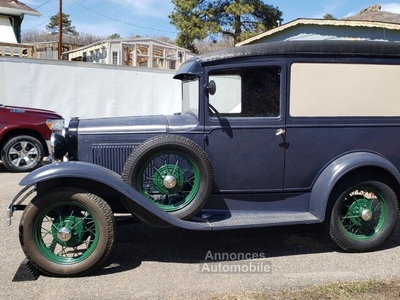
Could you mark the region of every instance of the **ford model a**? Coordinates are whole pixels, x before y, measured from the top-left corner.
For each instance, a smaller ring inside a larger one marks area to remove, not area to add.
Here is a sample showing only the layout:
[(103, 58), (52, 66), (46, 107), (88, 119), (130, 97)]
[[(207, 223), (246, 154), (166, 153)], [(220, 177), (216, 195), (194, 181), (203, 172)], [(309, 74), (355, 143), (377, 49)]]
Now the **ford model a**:
[[(353, 42), (279, 42), (240, 47), (191, 59), (182, 66), (174, 77), (182, 81), (182, 112), (169, 116), (130, 117), (86, 120), (72, 119), (64, 135), (53, 135), (54, 163), (28, 174), (20, 184), (26, 187), (12, 200), (8, 209), (9, 224), (14, 210), (24, 209), (20, 223), (20, 240), (24, 253), (36, 268), (45, 274), (61, 276), (76, 276), (85, 274), (99, 267), (111, 252), (115, 237), (115, 220), (121, 215), (131, 214), (133, 220), (159, 227), (177, 226), (195, 230), (217, 230), (295, 224), (324, 223), (333, 241), (347, 251), (369, 251), (377, 248), (387, 240), (395, 228), (399, 206), (398, 197), (400, 190), (400, 134), (400, 98), (397, 87), (400, 76), (400, 45), (388, 43)], [(26, 201), (27, 195), (37, 193), (32, 201)]]

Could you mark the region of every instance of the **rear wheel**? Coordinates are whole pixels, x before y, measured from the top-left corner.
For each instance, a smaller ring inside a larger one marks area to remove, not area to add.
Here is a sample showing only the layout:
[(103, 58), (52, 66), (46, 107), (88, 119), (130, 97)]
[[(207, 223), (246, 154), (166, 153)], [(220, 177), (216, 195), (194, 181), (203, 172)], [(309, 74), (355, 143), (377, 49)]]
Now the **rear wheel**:
[(14, 172), (27, 172), (32, 170), (36, 168), (40, 165), (42, 161), (44, 156), (44, 152), (42, 144), (35, 138), (31, 136), (18, 136), (13, 138), (6, 142), (3, 148), (1, 158), (4, 165), (9, 171)]
[(80, 276), (92, 271), (100, 266), (108, 256), (112, 249), (115, 238), (115, 223), (111, 209), (105, 201), (97, 196), (75, 188), (57, 187), (37, 196), (27, 206), (22, 216), (19, 228), (21, 246), (28, 259), (44, 274), (56, 276)]
[(372, 177), (359, 176), (355, 176), (344, 181), (335, 188), (331, 195), (328, 205), (326, 222), (327, 222), (330, 235), (334, 242), (344, 250), (353, 251), (365, 251), (372, 250), (385, 242), (390, 236), (395, 228), (398, 214), (398, 200), (393, 190), (386, 184), (376, 180)]

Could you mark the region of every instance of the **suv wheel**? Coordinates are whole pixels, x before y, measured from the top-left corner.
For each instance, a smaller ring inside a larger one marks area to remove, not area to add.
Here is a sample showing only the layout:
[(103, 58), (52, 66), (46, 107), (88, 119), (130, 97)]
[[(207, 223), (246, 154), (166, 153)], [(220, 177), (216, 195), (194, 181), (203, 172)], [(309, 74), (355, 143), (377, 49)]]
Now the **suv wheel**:
[(30, 136), (18, 136), (13, 138), (6, 142), (3, 148), (1, 158), (4, 165), (9, 171), (14, 172), (27, 172), (32, 170), (38, 167), (43, 160), (44, 152), (42, 144), (35, 138)]

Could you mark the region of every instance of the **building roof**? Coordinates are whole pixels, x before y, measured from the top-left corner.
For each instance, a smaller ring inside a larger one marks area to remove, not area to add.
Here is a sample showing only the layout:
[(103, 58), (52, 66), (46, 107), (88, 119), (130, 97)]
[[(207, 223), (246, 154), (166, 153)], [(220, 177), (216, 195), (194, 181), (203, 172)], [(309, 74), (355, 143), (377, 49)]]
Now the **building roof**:
[(391, 30), (400, 30), (400, 14), (391, 13), (389, 12), (381, 11), (381, 5), (375, 4), (364, 9), (356, 15), (339, 20), (313, 19), (307, 19), (301, 18), (297, 19), (253, 37), (239, 43), (235, 46), (241, 46), (272, 35), (293, 27), (300, 25), (332, 26), (364, 27), (369, 28), (379, 28)]
[(94, 42), (94, 43), (80, 47), (76, 49), (65, 52), (62, 54), (67, 54), (75, 52), (80, 51), (99, 45), (106, 43), (116, 43), (116, 42), (129, 44), (130, 43), (151, 43), (159, 45), (162, 45), (166, 47), (173, 48), (186, 52), (190, 53), (191, 52), (187, 49), (159, 40), (151, 38), (134, 38), (130, 39), (111, 39)]
[(41, 16), (41, 13), (34, 9), (17, 0), (0, 0), (0, 14), (3, 14), (13, 16), (19, 16), (23, 14), (34, 16)]
[(236, 44), (236, 46), (241, 46), (274, 34), (299, 25), (305, 25), (328, 26), (338, 26), (359, 27), (378, 28), (396, 30), (400, 30), (400, 24), (393, 23), (389, 23), (377, 21), (359, 20), (349, 20), (345, 19), (341, 20), (336, 20), (314, 19), (297, 19), (275, 28)]

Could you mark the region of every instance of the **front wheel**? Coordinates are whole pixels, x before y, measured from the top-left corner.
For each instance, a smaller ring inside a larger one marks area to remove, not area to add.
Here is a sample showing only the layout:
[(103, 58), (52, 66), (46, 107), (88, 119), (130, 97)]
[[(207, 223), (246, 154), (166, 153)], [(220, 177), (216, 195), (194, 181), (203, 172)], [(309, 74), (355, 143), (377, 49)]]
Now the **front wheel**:
[(34, 198), (27, 206), (22, 216), (19, 227), (21, 247), (27, 257), (40, 272), (52, 276), (80, 276), (90, 272), (97, 268), (105, 261), (112, 249), (115, 238), (115, 221), (111, 210), (107, 203), (99, 197), (79, 189), (67, 187), (56, 187)]
[(349, 178), (337, 186), (332, 193), (328, 204), (326, 221), (330, 235), (334, 242), (343, 249), (349, 251), (368, 251), (378, 247), (386, 241), (390, 236), (395, 228), (397, 220), (399, 206), (397, 197), (393, 190), (385, 183), (369, 178), (358, 176)]
[(18, 136), (13, 138), (6, 142), (3, 148), (1, 158), (4, 165), (9, 171), (14, 172), (27, 172), (32, 170), (36, 168), (40, 165), (42, 161), (44, 156), (44, 152), (42, 144), (35, 138), (31, 136)]

